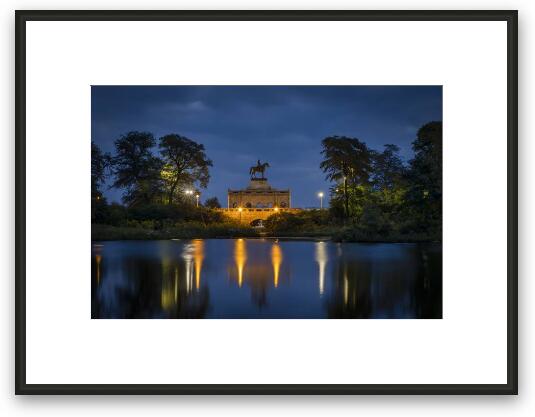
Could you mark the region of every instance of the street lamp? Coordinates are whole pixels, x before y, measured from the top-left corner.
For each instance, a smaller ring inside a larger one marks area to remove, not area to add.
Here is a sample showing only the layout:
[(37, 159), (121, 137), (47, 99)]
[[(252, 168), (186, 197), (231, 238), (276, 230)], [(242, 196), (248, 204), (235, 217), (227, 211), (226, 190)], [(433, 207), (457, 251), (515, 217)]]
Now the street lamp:
[(323, 192), (319, 192), (318, 195), (318, 196), (320, 199), (320, 209), (324, 208), (323, 207), (323, 198), (324, 194)]
[(242, 212), (243, 210), (241, 206), (240, 208), (239, 206), (238, 211), (240, 214), (239, 219), (240, 217), (240, 225), (242, 221)]
[[(183, 192), (188, 196), (192, 196), (194, 193), (194, 191), (190, 189), (187, 189)], [(195, 196), (197, 200), (197, 206), (198, 208), (198, 203), (199, 197), (198, 193), (196, 194), (195, 195)]]

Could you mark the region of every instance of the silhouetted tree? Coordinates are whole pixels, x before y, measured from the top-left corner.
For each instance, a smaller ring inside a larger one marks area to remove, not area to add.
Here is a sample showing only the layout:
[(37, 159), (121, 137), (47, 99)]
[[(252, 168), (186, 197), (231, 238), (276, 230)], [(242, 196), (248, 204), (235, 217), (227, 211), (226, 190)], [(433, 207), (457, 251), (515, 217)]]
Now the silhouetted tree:
[(207, 199), (204, 204), (205, 207), (210, 208), (221, 208), (221, 204), (219, 202), (217, 197), (213, 197), (208, 199)]
[(161, 192), (162, 183), (161, 178), (162, 161), (151, 153), (151, 149), (155, 144), (155, 139), (151, 133), (145, 132), (132, 131), (122, 136), (115, 141), (115, 148), (116, 152), (112, 160), (113, 172), (115, 176), (115, 181), (111, 187), (124, 189), (122, 198), (124, 203), (133, 206), (139, 204), (152, 202)]
[(345, 216), (349, 218), (349, 183), (353, 186), (366, 184), (369, 182), (372, 166), (371, 153), (365, 143), (355, 138), (332, 136), (323, 139), (321, 153), (324, 158), (320, 165), (320, 167), (326, 175), (327, 179), (338, 183), (342, 182), (342, 189), (344, 200)]
[(92, 141), (91, 144), (91, 190), (92, 198), (101, 198), (102, 194), (100, 188), (104, 184), (110, 167), (111, 159), (109, 154), (105, 153)]
[(403, 178), (405, 170), (403, 163), (398, 154), (399, 152), (399, 147), (392, 144), (388, 144), (383, 146), (385, 148), (382, 153), (374, 152), (373, 157), (373, 176), (372, 174), (374, 188), (379, 190), (386, 189), (390, 190), (399, 185)]
[(408, 173), (409, 189), (407, 196), (408, 202), (412, 208), (412, 213), (410, 214), (415, 220), (419, 229), (425, 231), (432, 229), (440, 231), (442, 219), (442, 122), (430, 122), (421, 127), (418, 131), (416, 140), (412, 143), (415, 156), (410, 162), (410, 169)]
[(91, 145), (91, 222), (99, 221), (102, 216), (102, 212), (106, 209), (107, 203), (102, 193), (101, 188), (104, 184), (109, 173), (110, 163), (110, 155), (103, 152), (92, 140)]
[(162, 176), (165, 183), (169, 204), (173, 203), (175, 197), (178, 190), (187, 186), (193, 186), (197, 183), (202, 188), (206, 188), (210, 177), (209, 172), (209, 167), (212, 166), (212, 161), (206, 157), (204, 145), (195, 142), (185, 137), (175, 134), (170, 134), (159, 138), (159, 148), (164, 164), (162, 172)]

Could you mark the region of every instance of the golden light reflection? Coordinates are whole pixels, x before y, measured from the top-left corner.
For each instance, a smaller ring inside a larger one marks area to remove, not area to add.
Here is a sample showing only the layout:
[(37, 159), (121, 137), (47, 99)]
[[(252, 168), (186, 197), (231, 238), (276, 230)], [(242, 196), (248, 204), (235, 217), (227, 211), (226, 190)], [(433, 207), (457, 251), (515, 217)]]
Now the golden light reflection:
[(328, 259), (326, 247), (326, 242), (316, 242), (315, 247), (315, 259), (318, 264), (319, 270), (319, 291), (320, 295), (323, 295), (325, 288), (325, 272)]
[(243, 283), (243, 275), (245, 264), (247, 259), (246, 244), (244, 239), (238, 239), (235, 241), (234, 252), (234, 258), (236, 266), (238, 273), (238, 284), (240, 288)]
[(272, 244), (271, 253), (271, 260), (273, 268), (273, 272), (274, 286), (276, 288), (278, 287), (280, 267), (281, 264), (283, 259), (282, 251), (280, 247), (277, 243)]
[(161, 297), (161, 305), (164, 310), (168, 310), (172, 308), (176, 303), (176, 302), (173, 298), (173, 294), (172, 289), (166, 286), (162, 286)]
[(176, 303), (177, 298), (178, 272), (175, 266), (175, 280), (171, 281), (169, 274), (171, 266), (171, 259), (165, 255), (162, 259), (162, 275), (161, 298), (161, 305), (164, 310), (168, 310), (172, 308)]
[(347, 273), (347, 267), (348, 266), (344, 265), (343, 285), (344, 300), (344, 304), (347, 305), (348, 304), (349, 286), (348, 278)]
[(101, 272), (100, 267), (102, 258), (100, 254), (98, 254), (95, 256), (96, 264), (96, 276), (97, 284), (98, 286), (100, 282)]
[(199, 290), (200, 286), (201, 275), (202, 265), (204, 257), (204, 241), (200, 239), (193, 240), (193, 255), (195, 270), (195, 276), (196, 290)]

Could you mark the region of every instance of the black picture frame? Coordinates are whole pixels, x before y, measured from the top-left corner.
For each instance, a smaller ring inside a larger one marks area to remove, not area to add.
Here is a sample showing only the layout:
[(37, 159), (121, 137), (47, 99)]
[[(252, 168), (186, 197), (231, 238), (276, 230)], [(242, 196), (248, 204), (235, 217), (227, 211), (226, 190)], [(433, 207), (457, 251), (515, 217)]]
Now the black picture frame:
[[(451, 11), (305, 11), (175, 11), (158, 10), (152, 11), (72, 11), (24, 10), (15, 12), (16, 47), (15, 52), (15, 144), (16, 177), (15, 262), (16, 266), (15, 285), (16, 309), (15, 353), (15, 394), (233, 394), (326, 394), (330, 395), (347, 394), (518, 394), (518, 336), (517, 259), (518, 199), (517, 138), (518, 124), (517, 93), (518, 87), (517, 28), (518, 16), (517, 11), (505, 10), (486, 11), (482, 10), (472, 11), (463, 10)], [(229, 20), (238, 21), (267, 21), (271, 20), (296, 21), (507, 21), (507, 252), (507, 384), (502, 384), (275, 384), (233, 385), (215, 384), (27, 384), (26, 379), (26, 239), (26, 78), (26, 22), (31, 21), (201, 21)]]

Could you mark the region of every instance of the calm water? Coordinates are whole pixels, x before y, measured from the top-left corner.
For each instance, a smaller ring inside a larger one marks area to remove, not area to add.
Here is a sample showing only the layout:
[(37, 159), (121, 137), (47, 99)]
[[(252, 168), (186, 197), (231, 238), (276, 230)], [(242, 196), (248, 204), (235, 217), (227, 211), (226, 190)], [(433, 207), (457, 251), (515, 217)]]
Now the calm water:
[(132, 241), (92, 242), (92, 318), (442, 318), (442, 248), (440, 244), (373, 244), (270, 240), (266, 239), (210, 239), (204, 240)]

